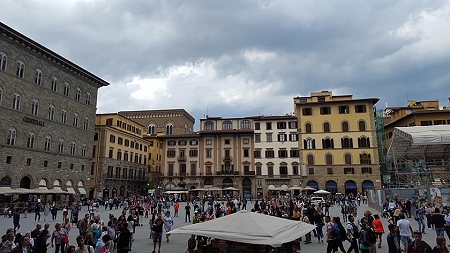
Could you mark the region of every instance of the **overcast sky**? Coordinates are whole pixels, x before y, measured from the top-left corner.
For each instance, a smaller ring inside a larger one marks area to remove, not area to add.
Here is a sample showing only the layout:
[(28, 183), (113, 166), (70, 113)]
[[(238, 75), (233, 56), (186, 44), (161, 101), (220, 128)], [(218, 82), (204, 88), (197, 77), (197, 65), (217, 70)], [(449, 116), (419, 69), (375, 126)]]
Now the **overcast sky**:
[(0, 0), (2, 22), (107, 81), (111, 84), (99, 90), (97, 113), (114, 112), (128, 110), (184, 108), (198, 120), (206, 116), (238, 117), (260, 115), (279, 115), (293, 112), (293, 97), (310, 95), (313, 91), (330, 90), (336, 95), (353, 94), (355, 98), (380, 97), (377, 107), (384, 108), (386, 103), (390, 106), (405, 106), (408, 100), (439, 100), (442, 106), (449, 106), (450, 88), (450, 0), (427, 1), (423, 0), (332, 1), (310, 0), (273, 1), (269, 0), (159, 0)]

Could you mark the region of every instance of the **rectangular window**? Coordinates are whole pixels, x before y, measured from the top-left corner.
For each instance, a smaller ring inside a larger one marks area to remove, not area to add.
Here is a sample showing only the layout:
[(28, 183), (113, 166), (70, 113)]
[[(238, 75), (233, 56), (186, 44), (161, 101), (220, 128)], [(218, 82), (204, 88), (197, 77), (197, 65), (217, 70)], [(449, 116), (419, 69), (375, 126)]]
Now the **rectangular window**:
[(7, 156), (6, 158), (6, 162), (7, 164), (11, 164), (12, 162), (12, 156)]
[(318, 102), (325, 102), (325, 97), (318, 97)]
[(249, 144), (249, 139), (248, 138), (244, 138), (243, 140), (243, 144)]
[(327, 174), (333, 174), (333, 168), (327, 168)]
[(29, 166), (31, 165), (31, 159), (29, 158), (27, 158), (26, 165)]
[(358, 113), (365, 113), (366, 111), (366, 106), (364, 105), (355, 105), (355, 112)]
[(302, 111), (302, 115), (305, 116), (311, 116), (312, 114), (312, 108), (303, 108)]
[(211, 149), (207, 149), (206, 152), (206, 156), (207, 158), (211, 158), (212, 156), (212, 150)]
[(288, 153), (287, 150), (278, 150), (278, 157), (281, 158), (286, 158), (288, 157)]
[(298, 141), (298, 134), (296, 133), (290, 133), (289, 136), (289, 141), (296, 142)]
[(299, 175), (299, 170), (298, 165), (294, 165), (292, 166), (293, 170), (293, 175)]
[(331, 114), (331, 108), (329, 107), (321, 107), (320, 110), (320, 114), (323, 115), (327, 115)]
[(286, 129), (286, 124), (287, 126), (286, 122), (277, 122), (277, 129)]
[(113, 158), (113, 153), (114, 149), (112, 148), (110, 148), (109, 151), (109, 155), (108, 156), (109, 158)]
[(287, 141), (287, 134), (283, 133), (279, 133), (281, 134), (278, 134), (278, 142), (283, 142)]
[(174, 150), (167, 150), (167, 157), (172, 158), (174, 158), (176, 155), (176, 151)]
[(198, 145), (198, 141), (196, 140), (191, 140), (190, 143), (190, 145), (194, 145), (192, 146)]
[(261, 134), (255, 134), (255, 143), (260, 143), (261, 141)]
[(293, 158), (298, 158), (299, 156), (299, 150), (295, 149), (291, 149), (290, 152), (290, 157)]
[(445, 120), (434, 120), (434, 125), (445, 125), (445, 123), (446, 125)]
[(316, 174), (314, 172), (314, 168), (308, 168), (308, 173), (311, 174)]
[(431, 126), (432, 125), (432, 121), (431, 120), (429, 121), (420, 121), (420, 125), (423, 126)]
[(230, 139), (225, 139), (224, 142), (227, 146), (228, 145), (230, 144)]
[(108, 118), (106, 121), (106, 125), (108, 126), (112, 126), (113, 122), (113, 119), (112, 118)]
[(182, 140), (178, 141), (178, 143), (179, 146), (183, 146), (187, 145), (187, 141), (185, 140)]
[(212, 145), (212, 139), (207, 139), (206, 141), (206, 145)]
[(110, 135), (110, 143), (115, 143), (115, 136), (114, 135)]
[(267, 133), (266, 136), (266, 142), (272, 142), (272, 133)]
[(289, 129), (297, 129), (298, 126), (297, 121), (290, 121), (289, 124)]
[(71, 171), (74, 167), (74, 164), (72, 162), (70, 165), (70, 166)]
[(273, 166), (269, 165), (268, 168), (268, 176), (273, 176), (274, 172), (273, 174)]
[(349, 106), (345, 106), (347, 105), (343, 106), (339, 106), (339, 114), (348, 114), (349, 112)]
[(123, 138), (119, 137), (118, 136), (118, 140), (117, 140), (119, 145), (122, 145), (123, 143)]
[(243, 150), (244, 152), (243, 153), (244, 157), (249, 157), (249, 149), (245, 149)]
[[(57, 167), (60, 168), (62, 167), (62, 162), (58, 162)], [(94, 164), (94, 163), (93, 162), (93, 164)]]
[(260, 123), (259, 122), (255, 122), (255, 130), (260, 130)]
[(288, 175), (288, 170), (287, 166), (280, 166), (279, 169), (280, 176), (281, 175), (285, 176)]
[(354, 174), (354, 168), (344, 168), (344, 174)]
[(259, 149), (255, 149), (254, 152), (254, 157), (257, 158), (261, 158), (261, 150)]
[(189, 150), (189, 156), (192, 157), (197, 157), (198, 155), (198, 150), (194, 149), (193, 150)]
[(265, 153), (265, 157), (268, 158), (274, 158), (274, 150), (266, 150)]
[(272, 130), (272, 123), (270, 122), (266, 122), (266, 130)]
[(372, 168), (370, 167), (362, 167), (361, 169), (361, 173), (364, 174), (372, 174)]
[(176, 141), (168, 141), (168, 146), (176, 146)]
[(48, 161), (44, 160), (43, 168), (44, 167), (48, 167)]
[(256, 175), (261, 176), (259, 175), (263, 175), (262, 174), (261, 166), (257, 165), (256, 168)]
[(191, 176), (195, 176), (197, 174), (196, 171), (196, 165), (197, 164), (193, 163), (192, 162), (190, 170), (190, 174)]

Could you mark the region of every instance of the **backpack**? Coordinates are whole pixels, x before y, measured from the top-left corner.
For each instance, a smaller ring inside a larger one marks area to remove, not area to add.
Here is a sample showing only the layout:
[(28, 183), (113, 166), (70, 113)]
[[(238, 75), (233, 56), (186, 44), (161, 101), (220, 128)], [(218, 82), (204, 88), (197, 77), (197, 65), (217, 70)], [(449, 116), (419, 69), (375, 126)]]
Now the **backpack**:
[(377, 240), (375, 232), (370, 228), (368, 230), (368, 240), (370, 243), (371, 244), (375, 244)]
[(341, 232), (338, 224), (333, 224), (331, 228), (331, 232), (330, 233), (333, 238), (337, 239), (341, 239)]
[(346, 230), (342, 225), (341, 223), (338, 224), (340, 232), (340, 237), (341, 241), (346, 241), (347, 239), (347, 235)]
[(359, 238), (361, 235), (359, 234), (358, 227), (354, 224), (349, 222), (353, 229), (353, 236), (354, 238), (359, 239)]

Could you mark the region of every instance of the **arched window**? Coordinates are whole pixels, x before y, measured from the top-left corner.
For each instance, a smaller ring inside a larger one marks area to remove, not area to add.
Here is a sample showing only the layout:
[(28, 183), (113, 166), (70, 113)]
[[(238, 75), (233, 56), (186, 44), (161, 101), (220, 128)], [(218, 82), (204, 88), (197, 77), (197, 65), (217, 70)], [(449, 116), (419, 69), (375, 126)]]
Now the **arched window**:
[(331, 154), (327, 154), (325, 157), (326, 165), (332, 165), (333, 163), (333, 158)]
[(345, 122), (342, 122), (342, 132), (348, 132), (349, 130), (349, 125), (347, 121), (343, 121)]
[(61, 123), (66, 124), (67, 120), (67, 110), (65, 109), (63, 109), (61, 115)]
[(307, 139), (305, 140), (304, 141), (304, 148), (307, 149), (315, 149), (315, 140), (313, 139)]
[(48, 119), (53, 120), (54, 120), (55, 111), (55, 107), (52, 105), (49, 106), (48, 115)]
[(78, 120), (79, 116), (78, 113), (75, 113), (73, 117), (73, 125), (74, 127), (78, 127)]
[(70, 85), (67, 81), (64, 85), (64, 90), (63, 94), (66, 96), (69, 96), (70, 92)]
[(360, 164), (371, 164), (371, 161), (370, 154), (360, 154)]
[(326, 132), (330, 132), (330, 124), (327, 122), (326, 121), (323, 125), (323, 131)]
[(75, 99), (78, 101), (80, 101), (81, 95), (81, 89), (77, 87), (76, 90)]
[(16, 72), (16, 76), (19, 77), (23, 78), (24, 76), (25, 65), (22, 61), (18, 61), (17, 64)]
[(86, 105), (90, 105), (91, 101), (91, 95), (88, 91), (86, 94)]
[(322, 148), (325, 149), (329, 149), (334, 148), (334, 143), (332, 138), (325, 138), (327, 139), (322, 139)]
[(224, 121), (223, 124), (223, 129), (232, 129), (232, 122), (230, 121)]
[(56, 92), (57, 90), (58, 79), (54, 76), (52, 77), (51, 90)]
[(155, 125), (154, 124), (150, 124), (148, 127), (148, 134), (152, 135), (155, 134)]
[(366, 124), (364, 120), (360, 120), (358, 123), (359, 129), (359, 131), (366, 131)]
[(314, 165), (314, 155), (310, 154), (308, 155), (307, 156), (307, 165)]
[(346, 137), (345, 137), (341, 139), (341, 147), (344, 148), (353, 148), (352, 138)]
[(13, 98), (13, 103), (12, 108), (15, 110), (20, 110), (21, 95), (18, 93), (14, 93)]
[(7, 61), (7, 57), (6, 53), (2, 52), (0, 52), (0, 70), (1, 70), (5, 71), (6, 69)]
[(31, 110), (31, 114), (36, 115), (38, 115), (39, 103), (40, 102), (36, 99), (33, 99), (32, 102)]
[(86, 117), (84, 119), (83, 125), (83, 129), (86, 130), (89, 128), (89, 119), (90, 118)]
[(76, 142), (74, 141), (72, 141), (70, 145), (70, 153), (71, 155), (75, 155), (76, 151)]
[(59, 139), (58, 144), (58, 153), (63, 153), (64, 151), (64, 139), (60, 138), (62, 139)]
[(40, 69), (36, 69), (35, 74), (35, 78), (34, 80), (35, 84), (40, 85), (42, 84), (42, 71)]
[(346, 165), (348, 165), (352, 164), (352, 158), (350, 154), (345, 154), (344, 157), (344, 161)]
[(306, 123), (305, 126), (305, 132), (307, 133), (311, 133), (312, 131), (312, 127), (311, 123)]
[(31, 131), (28, 135), (27, 142), (27, 148), (34, 148), (35, 136), (36, 135), (32, 132)]
[(10, 128), (8, 131), (7, 140), (7, 144), (10, 145), (15, 145), (16, 141), (16, 129), (14, 128)]
[(81, 151), (81, 155), (84, 157), (86, 157), (87, 147), (87, 146), (88, 145), (84, 144), (83, 143)]
[(211, 121), (206, 121), (204, 125), (205, 130), (213, 130), (214, 128), (214, 123)]
[(251, 128), (250, 124), (251, 125), (249, 120), (242, 120), (241, 123), (241, 129), (249, 129)]
[(51, 145), (51, 135), (50, 137), (49, 135), (45, 137), (44, 144), (44, 151), (50, 151)]
[(370, 139), (367, 137), (362, 137), (358, 138), (358, 147), (361, 148), (365, 148), (370, 147)]
[(170, 123), (166, 125), (166, 135), (173, 135), (173, 125)]

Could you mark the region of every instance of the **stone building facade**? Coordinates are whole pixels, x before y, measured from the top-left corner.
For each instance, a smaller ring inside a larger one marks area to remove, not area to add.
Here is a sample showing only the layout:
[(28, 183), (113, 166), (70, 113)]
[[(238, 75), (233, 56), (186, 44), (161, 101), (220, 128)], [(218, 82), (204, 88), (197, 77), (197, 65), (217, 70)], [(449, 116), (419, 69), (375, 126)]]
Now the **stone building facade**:
[(0, 180), (0, 186), (16, 188), (20, 187), (31, 189), (40, 187), (55, 188), (61, 188), (81, 195), (86, 194), (85, 186), (88, 182), (92, 159), (92, 152), (98, 88), (110, 84), (96, 76), (0, 22)]

